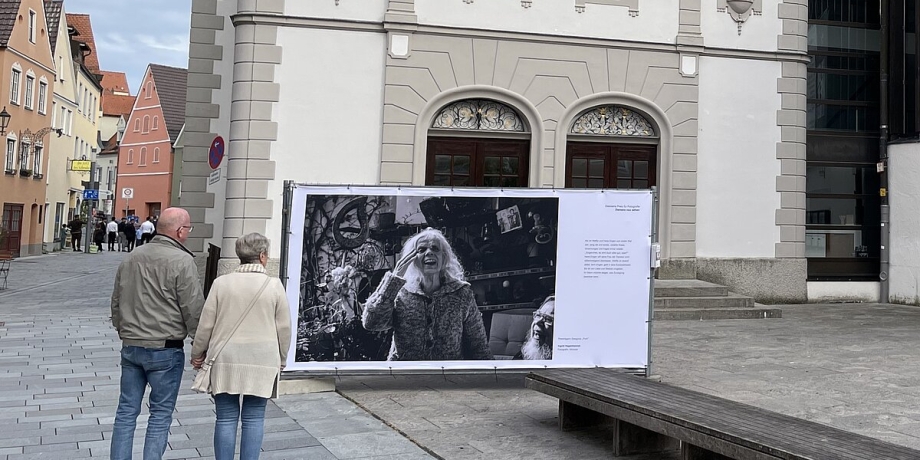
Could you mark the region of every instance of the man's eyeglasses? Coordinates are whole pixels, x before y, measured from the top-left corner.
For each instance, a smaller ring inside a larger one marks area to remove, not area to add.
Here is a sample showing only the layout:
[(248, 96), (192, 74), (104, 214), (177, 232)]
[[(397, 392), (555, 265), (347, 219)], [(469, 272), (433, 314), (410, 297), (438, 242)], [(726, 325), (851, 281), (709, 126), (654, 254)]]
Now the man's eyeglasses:
[(189, 233), (191, 233), (192, 232), (194, 227), (192, 226), (180, 226), (179, 229), (180, 230), (184, 229), (182, 228), (187, 228)]
[(535, 311), (533, 315), (535, 321), (542, 321), (546, 326), (551, 327), (554, 321), (554, 316), (552, 315), (546, 314), (539, 311)]

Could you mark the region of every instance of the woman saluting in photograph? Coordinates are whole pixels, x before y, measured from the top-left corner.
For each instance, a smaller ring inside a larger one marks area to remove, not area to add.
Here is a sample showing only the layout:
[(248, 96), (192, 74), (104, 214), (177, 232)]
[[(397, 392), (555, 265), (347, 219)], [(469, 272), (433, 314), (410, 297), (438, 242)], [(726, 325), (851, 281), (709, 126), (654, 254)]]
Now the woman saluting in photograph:
[(456, 256), (443, 234), (435, 229), (426, 229), (407, 241), (393, 270), (387, 273), (374, 293), (368, 299), (361, 319), (365, 329), (373, 331), (393, 331), (393, 340), (388, 360), (407, 361), (440, 360), (489, 360), (494, 359), (489, 348), (481, 314), (478, 309), (472, 289), (464, 279), (463, 270)]

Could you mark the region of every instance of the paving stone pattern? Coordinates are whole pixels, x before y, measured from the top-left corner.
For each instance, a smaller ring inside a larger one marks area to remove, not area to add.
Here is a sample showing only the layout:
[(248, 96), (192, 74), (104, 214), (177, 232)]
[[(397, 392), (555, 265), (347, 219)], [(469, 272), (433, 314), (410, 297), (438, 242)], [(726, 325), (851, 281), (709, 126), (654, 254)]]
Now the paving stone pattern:
[[(783, 306), (783, 319), (714, 321), (656, 322), (653, 338), (655, 371), (665, 382), (920, 449), (920, 314), (919, 308), (874, 304)], [(417, 444), (444, 459), (611, 459), (611, 436), (605, 429), (561, 433), (556, 424), (557, 400), (523, 388), (523, 375), (347, 377), (336, 380), (340, 392), (283, 397), (268, 404), (263, 459), (286, 458), (408, 460), (430, 458)], [(106, 458), (118, 392), (117, 339), (108, 321), (108, 303), (113, 275), (121, 254), (66, 254), (15, 260), (8, 290), (0, 292), (0, 384), (0, 460), (40, 458)], [(208, 397), (182, 390), (166, 458), (211, 458), (214, 408)], [(139, 429), (145, 426), (146, 410), (139, 420)], [(668, 459), (661, 455), (631, 460)]]
[[(108, 458), (112, 427), (119, 391), (120, 370), (118, 366), (120, 343), (109, 321), (109, 302), (115, 270), (124, 255), (118, 253), (86, 254), (65, 252), (59, 254), (20, 259), (13, 262), (8, 289), (0, 292), (0, 460), (51, 458)], [(369, 414), (334, 392), (314, 395), (285, 396), (268, 404), (262, 459), (399, 459), (412, 460), (431, 458), (419, 447)], [(187, 368), (171, 430), (166, 459), (213, 458), (214, 409), (210, 397), (189, 391), (194, 371)], [(138, 421), (135, 445), (136, 458), (140, 457), (148, 412), (145, 406)]]
[[(677, 321), (656, 322), (653, 337), (654, 372), (666, 382), (920, 450), (920, 353), (920, 308), (872, 304), (791, 305), (783, 305), (784, 318), (768, 320)], [(523, 389), (523, 375), (423, 376), (346, 378), (339, 381), (338, 390), (443, 458), (518, 458), (541, 459), (576, 458), (580, 460), (612, 458), (611, 433), (604, 430), (564, 433), (557, 428), (557, 399)]]

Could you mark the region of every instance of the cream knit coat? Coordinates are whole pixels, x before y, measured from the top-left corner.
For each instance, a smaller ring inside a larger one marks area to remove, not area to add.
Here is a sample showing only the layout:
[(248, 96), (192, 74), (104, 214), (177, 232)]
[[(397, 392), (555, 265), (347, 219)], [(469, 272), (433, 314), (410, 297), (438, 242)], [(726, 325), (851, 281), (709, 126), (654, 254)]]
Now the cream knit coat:
[[(211, 369), (212, 394), (228, 393), (272, 398), (277, 397), (277, 383), (281, 365), (286, 362), (291, 336), (291, 325), (290, 312), (284, 288), (279, 278), (272, 278), (257, 302), (220, 353)], [(192, 357), (200, 357), (209, 350), (216, 350), (230, 335), (234, 327), (268, 276), (260, 264), (241, 265), (235, 272), (217, 278), (212, 285), (201, 315), (192, 351)]]

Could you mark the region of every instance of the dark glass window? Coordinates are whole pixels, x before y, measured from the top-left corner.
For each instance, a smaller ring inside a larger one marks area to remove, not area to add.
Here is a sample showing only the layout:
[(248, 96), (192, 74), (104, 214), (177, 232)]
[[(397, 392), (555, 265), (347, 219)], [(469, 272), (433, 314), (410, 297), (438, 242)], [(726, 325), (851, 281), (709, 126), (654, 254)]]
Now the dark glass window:
[(809, 259), (808, 270), (810, 279), (877, 279), (880, 242), (880, 214), (879, 181), (875, 166), (878, 160), (880, 47), (879, 0), (809, 0), (809, 54), (812, 60), (808, 67), (807, 95), (806, 206), (806, 255)]

